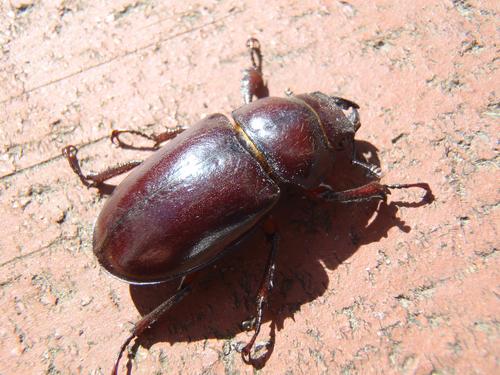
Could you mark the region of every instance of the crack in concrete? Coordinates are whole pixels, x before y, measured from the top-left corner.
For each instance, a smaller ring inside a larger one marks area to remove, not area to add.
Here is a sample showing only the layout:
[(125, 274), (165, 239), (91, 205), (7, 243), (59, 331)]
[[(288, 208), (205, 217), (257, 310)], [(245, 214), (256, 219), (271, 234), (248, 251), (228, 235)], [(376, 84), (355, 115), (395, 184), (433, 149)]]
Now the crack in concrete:
[[(46, 250), (55, 245), (69, 240), (75, 239), (78, 237), (76, 236), (72, 236), (68, 237), (64, 236), (59, 236), (47, 244), (37, 249), (32, 251), (12, 258), (0, 264), (0, 268), (2, 268), (10, 264), (15, 263), (21, 260), (32, 256), (40, 253)], [(2, 284), (0, 281), (0, 285)]]
[[(35, 169), (35, 168), (49, 164), (54, 161), (58, 160), (64, 156), (60, 154), (61, 155), (53, 156), (32, 165), (22, 168), (16, 170), (7, 174), (0, 176), (0, 182), (8, 179), (19, 174)], [(82, 144), (78, 144), (77, 147), (79, 149), (85, 148), (89, 146), (97, 143), (103, 140), (111, 138), (107, 135), (106, 135)]]
[[(241, 8), (240, 9), (230, 10), (229, 14), (218, 18), (206, 23), (166, 37), (159, 40), (126, 52), (125, 53), (111, 58), (105, 61), (87, 67), (59, 78), (25, 90), (19, 94), (0, 101), (1, 104), (30, 93), (37, 90), (51, 85), (73, 77), (77, 75), (108, 64), (120, 59), (134, 54), (138, 52), (176, 38), (215, 24), (219, 22), (242, 12)], [(34, 169), (60, 159), (63, 155), (56, 155), (34, 164), (14, 171), (10, 173), (0, 176), (0, 181), (2, 181), (17, 175)], [(104, 136), (77, 146), (79, 149), (101, 141), (110, 136)]]
[(14, 99), (16, 99), (40, 89), (60, 82), (78, 75), (106, 65), (118, 60), (132, 55), (136, 53), (158, 45), (165, 42), (202, 29), (215, 24), (219, 22), (242, 12), (240, 9), (236, 9), (229, 12), (230, 13), (206, 23), (191, 28), (187, 30), (176, 33), (139, 47), (133, 49), (121, 54), (101, 62), (85, 67), (74, 72), (31, 88), (25, 89), (20, 93), (2, 100), (0, 100), (0, 104), (6, 103)]

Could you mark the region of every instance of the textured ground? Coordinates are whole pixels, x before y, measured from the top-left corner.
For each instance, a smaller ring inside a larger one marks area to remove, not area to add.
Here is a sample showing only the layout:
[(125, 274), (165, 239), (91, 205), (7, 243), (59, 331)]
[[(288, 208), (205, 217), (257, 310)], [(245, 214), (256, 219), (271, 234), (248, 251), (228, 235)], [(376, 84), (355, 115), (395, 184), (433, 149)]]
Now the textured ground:
[[(419, 201), (420, 191), (396, 192), (386, 205), (326, 205), (293, 198), (278, 209), (283, 229), (277, 284), (260, 341), (276, 337), (267, 362), (258, 374), (378, 373), (417, 374), (492, 374), (500, 372), (500, 286), (498, 242), (499, 198), (498, 120), (499, 116), (498, 1), (288, 1), (242, 3), (230, 0), (185, 2), (135, 1), (86, 2), (81, 0), (36, 2), (4, 0), (0, 9), (0, 374), (108, 374), (117, 350), (135, 320), (166, 297), (172, 287), (146, 288), (131, 287), (104, 274), (91, 253), (92, 224), (104, 201), (82, 186), (59, 153), (69, 142), (80, 147), (85, 170), (99, 170), (109, 164), (145, 155), (112, 148), (107, 137), (112, 129), (142, 129), (150, 132), (178, 124), (191, 124), (213, 111), (228, 113), (240, 105), (239, 84), (242, 69), (250, 65), (244, 43), (250, 35), (262, 40), (265, 72), (272, 95), (281, 95), (288, 88), (298, 93), (319, 90), (353, 99), (361, 105), (360, 152), (383, 167), (386, 183), (428, 181), (436, 198), (432, 204), (416, 207), (399, 207), (391, 201)], [(141, 340), (131, 367), (134, 374), (172, 373), (193, 374), (252, 373), (254, 368), (244, 365), (236, 348), (250, 336), (238, 324), (249, 316), (264, 262), (266, 243), (258, 231), (240, 249), (206, 274), (205, 283)], [(337, 175), (329, 180), (339, 187), (347, 181)]]

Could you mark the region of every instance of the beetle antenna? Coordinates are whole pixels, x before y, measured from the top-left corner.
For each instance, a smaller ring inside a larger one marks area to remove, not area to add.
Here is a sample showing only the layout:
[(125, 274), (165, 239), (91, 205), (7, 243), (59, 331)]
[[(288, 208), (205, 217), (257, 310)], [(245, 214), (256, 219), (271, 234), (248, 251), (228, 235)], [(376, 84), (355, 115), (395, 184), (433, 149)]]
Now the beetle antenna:
[(377, 166), (376, 165), (364, 162), (361, 161), (356, 158), (356, 153), (355, 140), (353, 140), (352, 147), (352, 164), (355, 165), (359, 166), (366, 170), (370, 175), (379, 179), (382, 177), (382, 173), (381, 169)]
[(377, 166), (373, 164), (366, 163), (353, 158), (352, 160), (352, 164), (355, 165), (359, 166), (366, 170), (369, 174), (379, 179), (382, 177), (382, 173), (381, 169)]

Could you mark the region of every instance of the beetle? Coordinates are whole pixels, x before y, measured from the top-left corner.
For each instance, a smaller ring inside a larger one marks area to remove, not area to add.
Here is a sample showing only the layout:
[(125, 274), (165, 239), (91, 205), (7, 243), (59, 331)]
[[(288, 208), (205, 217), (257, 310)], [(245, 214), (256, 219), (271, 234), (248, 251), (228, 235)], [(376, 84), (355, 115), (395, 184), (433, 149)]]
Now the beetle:
[[(288, 94), (284, 98), (270, 97), (262, 72), (262, 56), (258, 39), (250, 38), (247, 44), (253, 66), (244, 71), (241, 87), (244, 105), (232, 112), (232, 120), (221, 114), (210, 115), (189, 128), (179, 126), (158, 134), (149, 135), (136, 130), (114, 130), (111, 136), (112, 142), (123, 148), (149, 149), (156, 151), (143, 162), (133, 161), (113, 167), (99, 173), (82, 174), (75, 145), (68, 145), (61, 151), (84, 186), (98, 188), (101, 193), (112, 192), (96, 221), (93, 234), (93, 251), (101, 266), (113, 276), (132, 284), (150, 284), (179, 279), (180, 283), (175, 294), (140, 320), (121, 347), (112, 371), (117, 374), (120, 358), (132, 340), (139, 336), (161, 316), (191, 292), (195, 273), (218, 260), (235, 243), (257, 225), (263, 225), (271, 245), (262, 283), (257, 294), (253, 336), (241, 352), (245, 362), (251, 361), (251, 351), (261, 327), (263, 313), (273, 281), (279, 242), (279, 233), (271, 215), (272, 210), (280, 198), (281, 190), (291, 186), (324, 201), (351, 202), (375, 199), (384, 200), (391, 190), (417, 187), (427, 190), (426, 199), (430, 198), (430, 187), (424, 183), (385, 185), (378, 182), (381, 176), (378, 167), (357, 160), (354, 148), (354, 136), (360, 126), (359, 105), (349, 100), (316, 92), (298, 95)], [(378, 180), (346, 191), (335, 191), (323, 182), (335, 165), (335, 154), (352, 147), (352, 164), (364, 169)], [(138, 147), (123, 141), (121, 136), (126, 133), (147, 138), (155, 143), (150, 147)], [(104, 181), (131, 170), (130, 174), (114, 189)]]

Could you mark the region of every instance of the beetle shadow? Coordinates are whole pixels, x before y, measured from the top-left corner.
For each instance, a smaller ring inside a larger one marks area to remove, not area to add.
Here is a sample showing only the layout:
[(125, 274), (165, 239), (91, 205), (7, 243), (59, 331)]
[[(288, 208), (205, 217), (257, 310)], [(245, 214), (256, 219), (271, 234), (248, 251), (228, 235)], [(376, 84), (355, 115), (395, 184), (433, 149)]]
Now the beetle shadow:
[[(358, 250), (363, 245), (379, 241), (395, 226), (408, 233), (411, 228), (397, 217), (398, 202), (389, 204), (373, 201), (347, 204), (310, 201), (294, 191), (286, 192), (287, 199), (281, 199), (271, 213), (279, 224), (281, 241), (278, 251), (274, 288), (271, 292), (268, 307), (264, 314), (264, 322), (272, 321), (270, 329), (264, 327), (257, 340), (257, 346), (263, 339), (271, 342), (264, 354), (252, 364), (257, 368), (262, 368), (272, 353), (276, 329), (282, 329), (287, 319), (292, 317), (304, 305), (323, 295), (328, 288), (329, 278), (325, 269), (334, 270)], [(224, 341), (223, 348), (224, 355), (232, 355), (243, 346), (232, 338), (242, 331), (241, 323), (255, 314), (255, 297), (261, 281), (269, 251), (269, 246), (262, 231), (256, 229), (218, 262), (202, 271), (194, 284), (193, 292), (177, 305), (141, 337), (137, 339), (132, 351), (140, 345), (149, 348), (157, 342), (188, 342), (216, 338)], [(131, 297), (141, 315), (145, 315), (173, 294), (178, 285), (178, 281), (151, 286), (130, 285)], [(347, 156), (336, 161), (336, 169), (328, 183), (337, 191), (361, 185), (370, 181), (361, 168), (353, 167)], [(376, 148), (368, 142), (356, 141), (357, 153), (367, 162), (380, 166)], [(399, 204), (403, 206), (418, 206), (426, 203), (422, 201), (418, 203)], [(250, 340), (251, 331), (244, 340)]]

